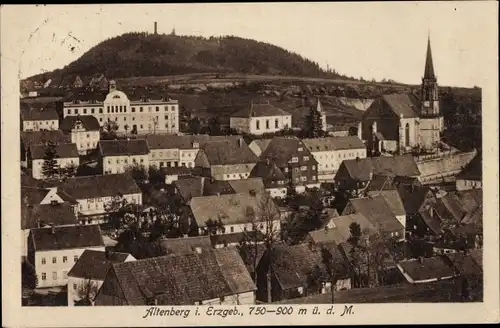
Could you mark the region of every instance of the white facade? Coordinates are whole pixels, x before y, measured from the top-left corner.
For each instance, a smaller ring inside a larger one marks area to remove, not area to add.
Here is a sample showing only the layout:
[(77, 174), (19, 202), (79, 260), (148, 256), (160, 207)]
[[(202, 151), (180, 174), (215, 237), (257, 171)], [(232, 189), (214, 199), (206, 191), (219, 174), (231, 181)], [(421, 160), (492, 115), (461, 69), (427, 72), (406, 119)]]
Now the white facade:
[(252, 291), (243, 293), (237, 294), (209, 300), (202, 301), (201, 304), (194, 304), (197, 305), (246, 305), (255, 304), (255, 293)]
[(90, 115), (94, 116), (102, 127), (109, 120), (118, 123), (118, 133), (131, 133), (135, 129), (138, 134), (154, 133), (177, 134), (179, 131), (179, 105), (177, 100), (153, 100), (131, 101), (124, 92), (110, 88), (110, 91), (103, 102), (95, 101), (82, 101), (64, 102), (63, 116)]
[(23, 121), (23, 131), (32, 131), (51, 130), (58, 130), (59, 128), (59, 121), (56, 119), (52, 120), (29, 120)]
[(139, 165), (143, 165), (147, 169), (149, 166), (149, 154), (143, 155), (133, 155), (127, 156), (129, 155), (113, 156), (106, 156), (102, 157), (102, 162), (103, 174), (109, 174), (124, 173), (129, 166), (133, 166), (135, 164)]
[(312, 149), (310, 149), (311, 153), (318, 163), (318, 180), (322, 181), (326, 181), (333, 182), (336, 173), (341, 165), (342, 161), (347, 160), (359, 158), (366, 158), (367, 156), (366, 148), (360, 148), (356, 149), (347, 149), (324, 151), (315, 151)]
[[(36, 159), (32, 160), (32, 174), (33, 178), (37, 179), (41, 179), (45, 178), (42, 171), (44, 160), (45, 159)], [(57, 165), (61, 168), (64, 168), (71, 165), (75, 165), (78, 166), (79, 164), (79, 157), (73, 157), (69, 158), (56, 158)]]
[(89, 131), (85, 130), (82, 126), (75, 128), (71, 130), (71, 143), (75, 143), (79, 154), (87, 154), (91, 150), (96, 149), (100, 139), (100, 131)]
[(292, 128), (292, 115), (284, 115), (282, 116), (273, 116), (251, 117), (247, 118), (241, 117), (230, 117), (230, 127), (240, 132), (244, 133), (257, 135), (261, 135), (265, 133), (274, 133), (282, 130), (286, 128)]
[(271, 194), (269, 195), (273, 198), (285, 198), (287, 194), (287, 188), (283, 187), (285, 188), (266, 188), (266, 190)]
[(481, 189), (482, 187), (482, 181), (478, 180), (471, 180), (461, 179), (457, 179), (456, 182), (456, 187), (457, 191), (467, 190), (472, 189)]
[(86, 249), (98, 250), (99, 251), (104, 251), (105, 247), (89, 247), (85, 248), (65, 249), (60, 250), (42, 251), (36, 251), (35, 254), (34, 264), (38, 280), (37, 288), (45, 288), (49, 287), (66, 286), (68, 279), (68, 273), (81, 255)]
[(249, 163), (247, 164), (242, 164), (220, 165), (212, 165), (210, 168), (211, 172), (211, 176), (216, 180), (228, 181), (233, 180), (237, 180), (248, 179), (252, 170), (257, 163)]
[[(225, 224), (224, 226), (225, 230), (224, 233), (219, 232), (218, 230), (217, 234), (223, 234), (239, 233), (252, 231), (252, 223), (248, 222), (243, 223)], [(281, 220), (274, 220), (271, 228), (273, 232), (278, 233), (281, 229)], [(266, 232), (267, 224), (268, 223), (259, 221), (257, 223), (258, 229), (264, 233)], [(205, 227), (200, 227), (199, 231), (201, 235)]]
[(181, 149), (175, 148), (172, 149), (151, 149), (149, 155), (149, 161), (150, 165), (154, 165), (159, 168), (162, 167), (176, 167), (180, 166), (180, 158), (179, 154)]
[[(89, 283), (87, 279), (82, 278), (78, 277), (73, 277), (69, 276), (67, 284), (67, 292), (68, 306), (74, 306), (75, 302), (81, 300), (81, 298), (79, 294), (79, 290), (84, 286)], [(90, 283), (96, 286), (96, 293), (100, 288), (104, 281), (97, 279), (91, 279)], [(131, 255), (129, 255), (124, 262), (135, 261), (135, 258)]]
[[(78, 205), (78, 211), (84, 215), (102, 215), (106, 214), (106, 207), (111, 201), (115, 199), (115, 197), (93, 197), (95, 198), (81, 199), (77, 199)], [(142, 205), (142, 193), (137, 193), (135, 194), (127, 194), (122, 196), (128, 203), (132, 203)]]

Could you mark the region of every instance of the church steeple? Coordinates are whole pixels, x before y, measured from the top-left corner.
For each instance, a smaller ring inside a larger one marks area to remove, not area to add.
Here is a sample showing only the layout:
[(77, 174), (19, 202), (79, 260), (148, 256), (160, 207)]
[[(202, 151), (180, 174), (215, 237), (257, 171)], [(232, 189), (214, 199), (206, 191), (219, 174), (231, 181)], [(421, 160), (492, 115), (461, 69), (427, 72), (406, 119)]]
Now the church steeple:
[(424, 75), (424, 79), (436, 79), (434, 71), (434, 67), (432, 57), (431, 47), (430, 40), (430, 34), (428, 37), (427, 51), (425, 67)]

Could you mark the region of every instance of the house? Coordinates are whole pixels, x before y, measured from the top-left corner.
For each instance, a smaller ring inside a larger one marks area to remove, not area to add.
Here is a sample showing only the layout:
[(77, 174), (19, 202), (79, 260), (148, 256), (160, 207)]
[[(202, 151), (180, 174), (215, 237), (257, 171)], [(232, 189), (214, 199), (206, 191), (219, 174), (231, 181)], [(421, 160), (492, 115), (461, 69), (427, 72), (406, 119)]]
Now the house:
[(430, 184), (443, 182), (449, 179), (454, 179), (463, 169), (466, 166), (476, 157), (477, 151), (476, 150), (469, 152), (462, 152), (449, 154), (434, 158), (417, 160), (417, 164), (418, 168), (421, 173), (419, 179), (422, 184)]
[(102, 127), (107, 121), (115, 121), (118, 125), (118, 133), (148, 134), (149, 133), (177, 134), (179, 131), (179, 104), (177, 100), (173, 100), (166, 96), (151, 94), (144, 94), (130, 99), (124, 92), (117, 90), (115, 81), (111, 80), (109, 83), (109, 91), (105, 96), (96, 98), (91, 95), (80, 96), (76, 95), (64, 102), (63, 117), (92, 114), (98, 121)]
[(342, 162), (335, 176), (334, 180), (337, 187), (340, 190), (349, 192), (354, 195), (359, 195), (368, 185), (375, 175), (404, 177), (415, 178), (419, 176), (420, 172), (413, 156), (409, 155), (402, 155), (398, 156), (385, 156), (360, 159), (346, 160)]
[(40, 105), (21, 103), (20, 110), (22, 126), (22, 131), (30, 131), (53, 130), (59, 130), (59, 117), (56, 111), (55, 104), (44, 104)]
[(184, 166), (179, 166), (181, 167), (162, 167), (160, 170), (161, 174), (165, 176), (165, 184), (172, 184), (180, 179), (190, 178), (193, 175), (195, 175), (195, 170)]
[[(68, 143), (64, 144), (55, 144), (56, 156), (56, 164), (59, 170), (69, 167), (73, 167), (77, 168), (79, 165), (79, 156), (76, 144), (72, 143)], [(38, 179), (42, 179), (46, 178), (43, 172), (43, 164), (45, 160), (46, 153), (48, 146), (43, 144), (37, 144), (31, 146), (28, 152), (28, 169), (31, 169), (33, 178)]]
[(63, 132), (69, 135), (72, 143), (76, 144), (79, 154), (84, 155), (90, 151), (97, 148), (98, 143), (100, 139), (100, 127), (99, 123), (95, 117), (90, 115), (79, 115), (77, 116), (68, 116), (63, 119), (61, 123), (60, 128)]
[(136, 260), (131, 254), (107, 251), (102, 251), (86, 249), (81, 255), (68, 273), (67, 294), (68, 302), (68, 306), (74, 306), (77, 302), (82, 300), (82, 294), (84, 295), (85, 291), (89, 289), (90, 290), (89, 297), (95, 297), (104, 280), (105, 277), (113, 264), (134, 261)]
[(230, 194), (210, 196), (193, 197), (189, 204), (191, 211), (199, 230), (200, 234), (207, 234), (209, 228), (206, 223), (210, 220), (221, 223), (222, 228), (212, 234), (244, 232), (258, 229), (258, 230), (278, 235), (281, 228), (281, 220), (280, 213), (278, 208), (268, 194), (263, 193), (255, 194), (240, 193), (238, 194)]
[(170, 238), (164, 238), (159, 240), (160, 247), (168, 254), (174, 254), (199, 253), (204, 250), (208, 250), (212, 249), (212, 244), (210, 236), (194, 236), (192, 237)]
[(80, 77), (81, 76), (76, 76), (73, 83), (72, 82), (72, 87), (75, 88), (80, 88), (84, 87), (85, 83), (83, 81)]
[(45, 144), (49, 142), (56, 144), (63, 144), (72, 143), (71, 139), (60, 130), (42, 130), (40, 131), (21, 131), (21, 164), (24, 168), (28, 166), (28, 156), (29, 150), (32, 145)]
[(67, 285), (68, 273), (81, 255), (87, 249), (91, 249), (104, 251), (104, 244), (99, 225), (73, 225), (71, 226), (63, 226), (44, 228), (37, 228), (31, 229), (28, 242), (28, 253), (27, 258), (29, 262), (35, 266), (36, 273), (38, 280), (38, 288), (63, 286)]
[(273, 139), (255, 139), (257, 140), (253, 140), (249, 145), (250, 148), (259, 158), (262, 153), (267, 147), (271, 141)]
[(482, 157), (479, 152), (464, 168), (456, 177), (456, 188), (458, 191), (476, 188), (482, 188)]
[(356, 136), (348, 136), (344, 137), (332, 137), (308, 139), (304, 139), (302, 140), (318, 163), (318, 181), (333, 182), (336, 173), (339, 168), (342, 161), (352, 159), (361, 158), (366, 158), (366, 147), (362, 141)]
[(210, 250), (201, 250), (201, 253), (176, 254), (133, 261), (113, 264), (106, 276), (96, 298), (95, 305), (109, 306), (114, 305), (133, 306), (144, 305), (208, 305), (212, 304), (233, 305), (255, 304), (255, 292), (256, 288), (238, 252), (234, 247)]
[(128, 167), (135, 165), (142, 165), (147, 169), (149, 166), (149, 149), (146, 140), (142, 139), (127, 139), (125, 140), (101, 140), (98, 144), (98, 150), (99, 162), (102, 168), (103, 174), (107, 174), (124, 173)]
[(399, 222), (404, 225), (406, 230), (406, 220), (407, 220), (405, 208), (401, 196), (397, 190), (384, 190), (382, 191), (376, 191), (368, 193), (368, 197), (373, 197), (379, 195), (384, 199), (392, 213), (397, 218)]
[(141, 190), (131, 176), (126, 174), (114, 174), (94, 176), (76, 177), (67, 179), (59, 184), (60, 189), (78, 201), (78, 212), (79, 219), (85, 223), (102, 222), (108, 213), (107, 208), (110, 203), (118, 198), (126, 200), (130, 204), (142, 204), (142, 194)]
[(287, 178), (276, 164), (268, 159), (264, 160), (265, 161), (260, 161), (255, 165), (250, 174), (250, 178), (259, 178), (261, 179), (266, 190), (270, 193), (271, 197), (276, 198), (285, 198), (287, 194), (288, 179)]
[(406, 229), (407, 233), (421, 237), (423, 237), (428, 233), (429, 229), (423, 221), (422, 216), (428, 217), (428, 209), (434, 206), (436, 201), (436, 197), (433, 191), (429, 187), (425, 186), (404, 185), (400, 185), (396, 188), (402, 200), (406, 216)]
[(227, 139), (210, 141), (206, 142), (195, 158), (195, 167), (201, 168), (203, 176), (214, 178), (216, 180), (235, 180), (248, 178), (253, 168), (256, 164), (258, 160), (257, 156), (253, 153), (243, 139), (240, 137), (236, 139)]
[(265, 240), (265, 236), (262, 232), (258, 230), (248, 231), (230, 233), (218, 234), (209, 235), (213, 248), (234, 247), (238, 247), (244, 242), (250, 243), (248, 245), (264, 244)]
[(363, 114), (361, 129), (361, 138), (367, 141), (368, 149), (376, 153), (385, 152), (399, 153), (400, 154), (409, 152), (416, 148), (435, 152), (438, 148), (444, 126), (443, 116), (440, 107), (438, 84), (433, 65), (430, 42), (429, 38), (427, 48), (427, 54), (424, 75), (422, 80), (420, 97), (410, 94), (386, 94), (375, 100)]
[[(322, 262), (321, 249), (310, 248), (308, 244), (299, 244), (291, 246), (283, 243), (273, 245), (271, 251), (267, 250), (264, 253), (257, 267), (257, 299), (262, 302), (274, 302), (313, 294), (326, 293), (331, 284), (326, 274), (326, 269)], [(270, 274), (271, 296), (271, 300), (268, 299), (268, 274)]]
[(274, 137), (267, 147), (262, 153), (259, 158), (261, 161), (273, 163), (280, 169), (287, 179), (287, 185), (293, 185), (297, 192), (304, 192), (306, 188), (310, 188), (319, 187), (320, 184), (317, 177), (318, 167), (318, 163), (314, 158), (312, 154), (302, 141), (295, 137)]
[(257, 135), (261, 135), (265, 133), (274, 133), (292, 127), (292, 115), (285, 111), (268, 103), (264, 104), (255, 104), (252, 102), (250, 106), (239, 111), (231, 115), (230, 120), (230, 128), (242, 133)]
[(377, 196), (350, 199), (342, 214), (343, 215), (347, 215), (356, 213), (360, 213), (374, 225), (376, 226), (378, 231), (380, 231), (385, 238), (395, 238), (398, 240), (405, 240), (405, 220), (398, 219), (384, 197), (380, 195), (375, 195)]
[(451, 279), (458, 275), (453, 268), (446, 260), (443, 256), (436, 256), (431, 258), (425, 258), (421, 257), (417, 259), (411, 259), (398, 262), (397, 267), (409, 283), (414, 284), (419, 284)]
[(444, 255), (445, 260), (447, 260), (449, 265), (451, 265), (460, 276), (470, 277), (471, 276), (481, 277), (482, 279), (483, 274), (482, 251), (483, 250), (478, 249), (472, 250), (466, 253), (457, 252)]
[(59, 226), (68, 225), (74, 225), (78, 224), (76, 207), (77, 203), (73, 198), (61, 191), (58, 192), (56, 187), (48, 189), (42, 188), (21, 186), (21, 195), (22, 199), (21, 208), (21, 224), (22, 252), (23, 256), (27, 256), (28, 244), (28, 237), (31, 229), (45, 227), (51, 225)]
[(175, 192), (182, 198), (183, 202), (187, 204), (193, 197), (212, 196), (218, 195), (233, 194), (235, 193), (227, 181), (221, 181), (208, 178), (204, 177), (194, 176), (172, 182), (175, 188)]
[(190, 168), (194, 168), (194, 161), (199, 150), (202, 145), (212, 137), (205, 135), (158, 135), (147, 135), (146, 138), (150, 151), (149, 158), (150, 165), (155, 165), (160, 168), (163, 167), (175, 167), (184, 166)]

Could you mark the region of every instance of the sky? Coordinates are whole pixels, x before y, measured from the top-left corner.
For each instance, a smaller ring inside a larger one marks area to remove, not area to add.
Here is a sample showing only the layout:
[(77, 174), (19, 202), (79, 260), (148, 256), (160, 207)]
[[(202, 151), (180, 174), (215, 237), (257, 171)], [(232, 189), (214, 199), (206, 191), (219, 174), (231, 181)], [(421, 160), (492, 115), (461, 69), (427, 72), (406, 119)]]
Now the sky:
[(486, 56), (497, 49), (497, 21), (498, 5), (493, 2), (445, 2), (309, 3), (183, 4), (71, 5), (21, 6), (2, 12), (3, 24), (10, 26), (8, 36), (12, 46), (18, 46), (20, 63), (19, 72), (21, 78), (62, 67), (77, 59), (88, 50), (105, 39), (133, 31), (153, 32), (154, 21), (158, 22), (159, 33), (170, 33), (174, 27), (178, 35), (197, 35), (206, 36), (232, 35), (266, 42), (280, 46), (317, 62), (326, 69), (327, 65), (338, 72), (349, 76), (380, 80), (384, 78), (411, 84), (419, 84), (423, 74), (427, 39), (430, 34), (435, 70), (439, 84), (469, 87), (483, 85), (490, 70)]

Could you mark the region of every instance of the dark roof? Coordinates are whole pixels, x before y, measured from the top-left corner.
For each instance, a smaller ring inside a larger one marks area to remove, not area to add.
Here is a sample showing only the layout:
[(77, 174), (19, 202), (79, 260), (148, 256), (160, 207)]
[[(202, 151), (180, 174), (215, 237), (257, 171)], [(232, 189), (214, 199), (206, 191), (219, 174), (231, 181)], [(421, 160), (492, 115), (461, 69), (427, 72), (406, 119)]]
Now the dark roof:
[(367, 229), (376, 229), (376, 225), (369, 220), (361, 213), (355, 213), (353, 214), (340, 216), (336, 217), (331, 220), (334, 226), (333, 228), (328, 228), (316, 230), (309, 232), (309, 235), (312, 241), (317, 244), (326, 244), (333, 243), (338, 245), (345, 242), (349, 239), (350, 235), (350, 225), (355, 222), (359, 224), (362, 230)]
[(197, 159), (203, 154), (207, 158), (209, 165), (230, 165), (252, 163), (257, 163), (258, 158), (244, 141), (241, 137), (240, 139), (234, 140), (210, 141), (206, 142), (202, 149), (198, 154)]
[(455, 276), (454, 270), (445, 259), (444, 257), (440, 256), (435, 257), (405, 260), (398, 263), (398, 267), (402, 273), (408, 275), (413, 281), (417, 281), (441, 278), (451, 277)]
[(190, 237), (161, 239), (159, 242), (161, 247), (169, 254), (180, 254), (196, 252), (196, 248), (200, 248), (203, 250), (207, 250), (212, 248), (211, 240), (209, 236), (197, 236), (195, 237)]
[(427, 49), (425, 66), (424, 73), (424, 78), (427, 79), (433, 79), (437, 78), (435, 76), (431, 50), (430, 37), (428, 39)]
[(232, 233), (226, 233), (222, 234), (210, 235), (210, 238), (212, 246), (221, 245), (238, 244), (243, 241), (248, 240), (259, 242), (264, 242), (264, 235), (261, 231), (257, 230), (257, 231), (240, 232)]
[(482, 181), (482, 157), (480, 153), (478, 153), (471, 162), (469, 162), (461, 172), (457, 175), (457, 179)]
[(223, 248), (197, 253), (175, 254), (121, 263), (113, 264), (113, 269), (128, 305), (146, 305), (147, 298), (155, 297), (160, 305), (192, 305), (196, 302), (257, 290), (242, 260), (235, 248)]
[(27, 204), (36, 205), (40, 204), (47, 195), (49, 191), (48, 189), (44, 188), (37, 187), (33, 187), (21, 185), (21, 192), (22, 200), (23, 204)]
[(418, 214), (423, 221), (427, 226), (434, 234), (438, 235), (442, 232), (441, 225), (441, 221), (437, 214), (429, 209), (421, 209), (418, 213)]
[[(473, 255), (469, 254), (464, 254), (460, 252), (456, 252), (454, 253), (450, 253), (443, 256), (448, 259), (451, 266), (455, 268), (455, 269), (458, 274), (467, 276), (472, 275), (482, 275), (483, 272), (482, 267), (482, 262), (477, 264), (476, 259)], [(480, 252), (482, 250), (476, 250)]]
[(406, 213), (409, 215), (417, 214), (426, 200), (435, 197), (429, 187), (423, 186), (418, 186), (398, 185), (397, 189), (402, 200)]
[(352, 205), (355, 211), (360, 213), (378, 227), (380, 231), (384, 233), (397, 232), (404, 228), (402, 224), (398, 221), (384, 197), (379, 195), (371, 197), (355, 198), (349, 201)]
[(126, 253), (113, 252), (109, 252), (108, 257), (106, 257), (106, 252), (93, 250), (85, 250), (69, 272), (67, 276), (82, 278), (89, 278), (92, 280), (104, 280), (107, 273), (113, 263), (120, 263), (124, 262), (130, 254)]
[(161, 167), (160, 170), (162, 174), (167, 175), (189, 175), (193, 174), (196, 170), (192, 168), (190, 168), (183, 166), (179, 166), (177, 167)]
[(285, 290), (292, 288), (303, 287), (308, 285), (308, 277), (313, 271), (316, 265), (321, 269), (323, 267), (320, 249), (313, 248), (306, 244), (300, 244), (291, 246), (284, 244), (275, 244), (272, 250), (273, 254), (273, 259), (271, 263), (275, 275), (282, 289)]
[[(57, 158), (79, 158), (78, 150), (75, 143), (66, 143), (64, 144), (55, 144), (56, 148)], [(43, 159), (47, 150), (47, 146), (42, 144), (31, 145), (31, 157), (33, 160), (38, 159)]]
[(313, 138), (314, 139), (302, 139), (303, 142), (311, 152), (328, 151), (336, 150), (355, 149), (366, 149), (366, 147), (362, 141), (356, 136), (341, 136), (339, 137)]
[(60, 128), (62, 131), (69, 132), (73, 129), (78, 122), (82, 122), (81, 123), (83, 127), (86, 131), (99, 131), (100, 127), (99, 123), (95, 117), (91, 115), (80, 115), (76, 116), (68, 116), (63, 119), (60, 125)]
[(59, 203), (57, 204), (37, 204), (26, 206), (21, 206), (21, 229), (31, 229), (41, 227), (52, 224), (57, 226), (68, 225), (74, 225), (78, 223), (78, 221), (73, 208), (70, 203)]
[(21, 117), (23, 121), (49, 120), (58, 120), (59, 117), (55, 108), (55, 103), (33, 104), (29, 104), (23, 103), (20, 107)]
[(231, 115), (231, 117), (240, 117), (247, 118), (254, 117), (277, 116), (282, 116), (291, 115), (291, 114), (283, 110), (268, 103), (266, 104), (254, 104), (252, 103), (249, 107), (242, 109)]
[(47, 142), (60, 143), (71, 143), (70, 137), (66, 135), (60, 130), (52, 130), (50, 131), (32, 131), (34, 132), (22, 131), (21, 134), (21, 140), (25, 148), (28, 149), (32, 145), (39, 144), (43, 144)]
[(373, 192), (368, 196), (372, 196), (379, 195), (383, 197), (394, 215), (398, 216), (402, 216), (406, 215), (406, 213), (403, 202), (397, 190), (385, 190), (383, 191), (379, 191)]
[(263, 182), (267, 186), (271, 183), (278, 181), (282, 181), (287, 180), (283, 173), (279, 168), (273, 161), (268, 163), (264, 161), (259, 161), (254, 167), (250, 173), (250, 177), (257, 177), (262, 178)]
[(196, 148), (192, 143), (198, 143), (198, 147), (201, 147), (203, 144), (212, 138), (214, 138), (207, 135), (147, 135), (146, 138), (148, 145), (150, 149), (192, 149)]
[(268, 159), (273, 162), (279, 167), (288, 166), (288, 162), (293, 158), (291, 157), (297, 156), (298, 152), (298, 148), (304, 148), (300, 155), (308, 155), (312, 158), (310, 160), (317, 163), (309, 150), (303, 142), (299, 139), (295, 137), (274, 137), (271, 141), (267, 147), (262, 153), (260, 157), (262, 159)]
[(98, 145), (99, 151), (102, 156), (108, 156), (141, 155), (146, 155), (149, 153), (149, 149), (148, 144), (145, 139), (132, 139), (128, 140), (101, 140)]
[(401, 115), (405, 118), (410, 118), (417, 117), (418, 110), (418, 106), (417, 99), (413, 95), (404, 93), (396, 93), (392, 94), (384, 95), (383, 94), (382, 99), (396, 115), (401, 116)]
[(232, 180), (228, 181), (228, 183), (235, 193), (248, 193), (255, 192), (255, 193), (264, 191), (265, 188), (262, 179), (258, 177), (254, 177), (256, 178), (252, 178), (237, 180)]
[(401, 155), (399, 156), (383, 156), (359, 159), (345, 160), (342, 163), (346, 168), (352, 178), (361, 181), (370, 181), (373, 175), (403, 176), (410, 177), (421, 175), (413, 156), (409, 155)]
[(113, 174), (94, 176), (76, 177), (70, 178), (60, 184), (61, 189), (76, 199), (83, 199), (101, 197), (114, 197), (119, 195), (134, 194), (141, 193), (140, 189), (130, 175), (126, 173), (122, 174)]
[(211, 196), (219, 194), (231, 194), (235, 193), (227, 181), (212, 180), (208, 178), (204, 177), (190, 177), (175, 181), (173, 183), (177, 190), (180, 194), (184, 201), (188, 202), (191, 198), (196, 197), (207, 196)]
[(450, 192), (442, 197), (438, 198), (436, 205), (436, 210), (438, 210), (441, 217), (453, 220), (458, 223), (464, 219), (466, 215), (475, 211), (478, 207), (482, 206), (482, 189), (473, 189), (469, 190)]
[(31, 237), (34, 243), (35, 250), (38, 251), (59, 250), (76, 248), (97, 247), (105, 247), (104, 243), (99, 225), (76, 225), (72, 226), (57, 226), (53, 228), (54, 232), (52, 234), (52, 228), (36, 228), (31, 230)]

